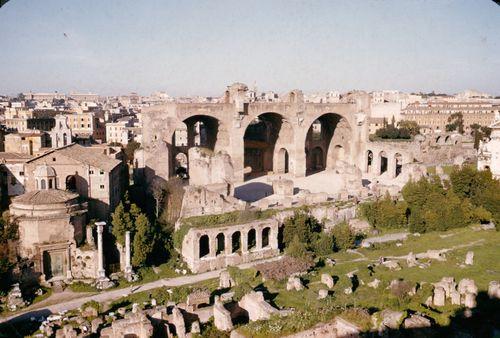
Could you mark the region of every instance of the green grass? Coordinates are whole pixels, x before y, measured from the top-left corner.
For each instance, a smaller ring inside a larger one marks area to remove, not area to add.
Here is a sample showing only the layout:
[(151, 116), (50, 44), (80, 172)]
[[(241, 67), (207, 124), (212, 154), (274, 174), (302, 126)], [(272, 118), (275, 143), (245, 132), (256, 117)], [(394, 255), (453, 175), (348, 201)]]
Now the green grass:
[[(449, 175), (452, 173), (455, 167), (454, 165), (443, 165), (442, 167), (444, 174)], [(434, 166), (429, 166), (428, 165), (427, 170), (428, 173), (433, 175), (436, 174), (436, 167)]]
[(97, 292), (100, 291), (93, 286), (89, 284), (81, 282), (75, 282), (71, 284), (70, 283), (69, 287), (71, 291), (76, 292)]

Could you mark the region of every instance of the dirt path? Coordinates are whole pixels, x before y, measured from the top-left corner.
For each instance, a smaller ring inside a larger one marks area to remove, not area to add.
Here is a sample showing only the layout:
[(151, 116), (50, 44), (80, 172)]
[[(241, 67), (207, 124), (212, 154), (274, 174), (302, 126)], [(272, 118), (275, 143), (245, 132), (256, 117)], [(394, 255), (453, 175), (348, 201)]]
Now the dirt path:
[[(89, 295), (83, 295), (80, 297), (67, 300), (53, 304), (51, 300), (52, 296), (42, 302), (48, 305), (44, 306), (41, 302), (36, 304), (20, 313), (17, 313), (7, 317), (0, 318), (0, 323), (8, 321), (28, 320), (31, 317), (47, 316), (50, 314), (74, 309), (89, 301), (93, 300), (101, 303), (102, 302), (112, 301), (128, 295), (161, 287), (175, 287), (185, 285), (193, 284), (210, 279), (218, 278), (220, 273), (223, 269), (198, 274), (178, 277), (161, 279), (140, 285), (137, 285), (125, 288), (106, 291), (97, 294)], [(270, 259), (257, 261), (240, 265), (237, 267), (244, 268), (248, 268), (263, 263), (279, 260), (283, 256), (278, 256)], [(63, 300), (69, 294), (60, 293)], [(81, 293), (73, 293), (73, 295), (81, 295)]]

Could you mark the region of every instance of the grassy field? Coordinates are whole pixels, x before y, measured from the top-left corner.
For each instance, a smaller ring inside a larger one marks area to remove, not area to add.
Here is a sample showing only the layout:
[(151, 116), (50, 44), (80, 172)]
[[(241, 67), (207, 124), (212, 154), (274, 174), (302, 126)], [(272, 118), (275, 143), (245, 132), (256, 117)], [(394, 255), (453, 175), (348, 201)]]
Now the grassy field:
[[(274, 305), (281, 308), (294, 308), (299, 315), (282, 318), (273, 318), (269, 321), (251, 323), (239, 329), (243, 333), (250, 334), (254, 337), (276, 337), (308, 328), (319, 322), (328, 320), (348, 308), (364, 308), (374, 312), (388, 308), (403, 311), (409, 310), (421, 312), (432, 318), (440, 325), (448, 325), (450, 319), (461, 307), (448, 305), (437, 310), (427, 308), (422, 305), (431, 293), (431, 283), (439, 281), (443, 276), (453, 276), (457, 282), (464, 277), (474, 279), (480, 291), (486, 291), (489, 281), (500, 279), (500, 263), (498, 259), (500, 252), (500, 233), (495, 231), (475, 231), (468, 228), (454, 230), (442, 233), (434, 233), (424, 234), (419, 237), (411, 236), (398, 247), (395, 242), (381, 245), (371, 248), (358, 249), (356, 253), (339, 252), (330, 256), (338, 262), (334, 267), (324, 267), (311, 272), (302, 278), (306, 288), (302, 291), (286, 291), (286, 282), (267, 282), (263, 284), (269, 298)], [(454, 248), (446, 254), (446, 262), (430, 261), (430, 266), (424, 269), (417, 267), (408, 268), (404, 258), (399, 261), (402, 268), (400, 271), (391, 271), (382, 266), (373, 268), (375, 272), (371, 277), (367, 265), (377, 261), (379, 257), (398, 256), (406, 255), (410, 252), (419, 253), (432, 249), (449, 249)], [(419, 288), (416, 296), (398, 298), (385, 288), (395, 279), (402, 279), (414, 285), (418, 283)], [(327, 300), (317, 300), (318, 290), (327, 288), (319, 282), (322, 273), (328, 273), (338, 280)], [(347, 295), (342, 291), (353, 284), (346, 274), (353, 271), (358, 276), (359, 286), (354, 293)], [(466, 251), (475, 251), (474, 265), (463, 267)], [(376, 291), (365, 285), (376, 278), (382, 282)], [(367, 322), (358, 322), (358, 326), (366, 326)]]

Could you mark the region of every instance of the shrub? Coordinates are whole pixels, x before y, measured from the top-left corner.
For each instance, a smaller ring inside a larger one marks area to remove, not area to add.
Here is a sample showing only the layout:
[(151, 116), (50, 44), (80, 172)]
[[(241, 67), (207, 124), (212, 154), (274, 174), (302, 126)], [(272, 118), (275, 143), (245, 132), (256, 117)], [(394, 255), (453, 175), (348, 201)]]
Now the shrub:
[(326, 256), (332, 253), (334, 248), (334, 243), (332, 235), (330, 235), (324, 232), (322, 232), (318, 234), (317, 233), (316, 240), (312, 242), (312, 249), (317, 256)]
[(302, 242), (306, 244), (306, 249), (308, 249), (309, 245), (315, 238), (313, 233), (318, 233), (322, 231), (322, 226), (317, 219), (309, 215), (305, 212), (301, 211), (296, 211), (292, 217), (287, 218), (284, 222), (284, 227), (283, 240), (286, 246), (290, 245), (296, 235)]

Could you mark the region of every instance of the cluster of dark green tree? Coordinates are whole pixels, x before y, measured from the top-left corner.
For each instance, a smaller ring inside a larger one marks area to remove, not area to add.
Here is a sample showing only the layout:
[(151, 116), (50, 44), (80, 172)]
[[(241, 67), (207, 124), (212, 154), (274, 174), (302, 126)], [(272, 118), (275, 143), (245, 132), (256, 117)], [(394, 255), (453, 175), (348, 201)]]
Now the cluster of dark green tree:
[(402, 190), (403, 201), (395, 201), (388, 195), (374, 202), (360, 204), (360, 211), (372, 226), (379, 228), (397, 228), (408, 227), (411, 232), (443, 231), (448, 229), (467, 226), (471, 224), (488, 222), (493, 220), (496, 225), (500, 224), (500, 181), (493, 178), (490, 171), (479, 171), (469, 165), (453, 171), (450, 176), (450, 180), (443, 181), (437, 176), (425, 177), (415, 182), (411, 181), (406, 184)]
[(457, 131), (461, 134), (465, 133), (464, 132), (464, 125), (463, 114), (460, 112), (459, 112), (451, 114), (448, 118), (448, 122), (450, 122), (445, 126), (447, 132), (456, 131)]
[(157, 222), (150, 222), (146, 213), (142, 212), (141, 208), (135, 203), (130, 203), (128, 191), (123, 199), (115, 209), (112, 215), (112, 233), (119, 244), (124, 246), (126, 231), (130, 231), (131, 235), (132, 259), (132, 266), (139, 267), (155, 263), (159, 263), (159, 258), (166, 259), (166, 254), (170, 252), (171, 244), (171, 230), (163, 227), (161, 223)]
[(334, 226), (332, 232), (328, 233), (323, 230), (323, 225), (314, 217), (303, 211), (296, 211), (293, 216), (288, 218), (284, 221), (283, 240), (285, 247), (285, 251), (289, 256), (297, 258), (309, 258), (314, 255), (319, 257), (328, 255), (335, 251), (343, 250), (354, 247), (356, 238), (354, 233), (346, 222), (343, 222)]
[(489, 138), (491, 134), (492, 129), (491, 128), (474, 123), (474, 124), (470, 125), (470, 127), (472, 131), (472, 135), (474, 139), (474, 148), (477, 149), (479, 148), (479, 142), (485, 138)]
[(409, 139), (418, 134), (419, 134), (419, 128), (418, 124), (414, 121), (401, 121), (396, 128), (395, 122), (393, 117), (392, 121), (389, 125), (384, 119), (384, 126), (376, 131), (375, 135), (379, 138), (386, 139)]
[(14, 253), (10, 251), (9, 241), (14, 241), (18, 239), (18, 227), (17, 223), (10, 218), (8, 210), (2, 213), (0, 220), (0, 294), (5, 293), (11, 284), (9, 280), (11, 268), (15, 265), (12, 260), (16, 257), (12, 257)]

